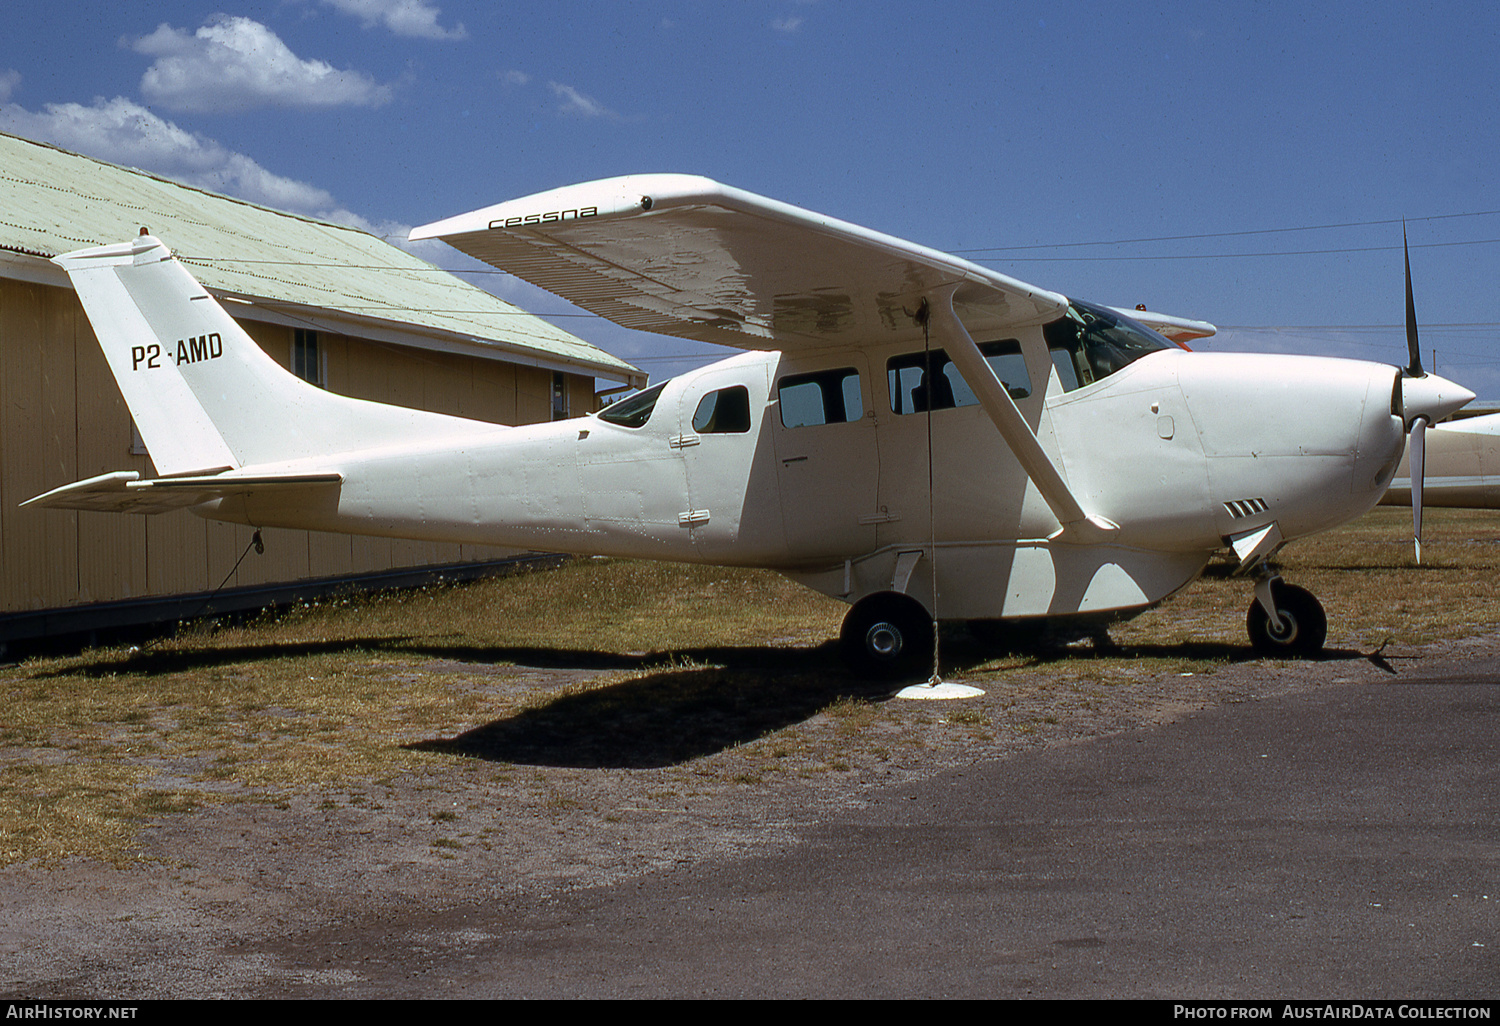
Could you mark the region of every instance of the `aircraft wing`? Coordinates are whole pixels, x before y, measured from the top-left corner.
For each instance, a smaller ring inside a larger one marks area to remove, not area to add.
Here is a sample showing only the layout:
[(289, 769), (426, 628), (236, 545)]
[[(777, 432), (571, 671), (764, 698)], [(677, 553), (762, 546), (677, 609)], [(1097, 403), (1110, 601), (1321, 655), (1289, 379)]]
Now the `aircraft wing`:
[(971, 333), (979, 335), (1054, 319), (1066, 308), (1066, 298), (957, 257), (696, 176), (653, 174), (620, 177), (565, 187), (463, 214), (414, 229), (410, 239), (441, 238), (458, 249), (624, 326), (748, 349), (800, 350), (922, 338), (913, 317), (921, 296), (955, 282), (954, 308)]
[(336, 473), (260, 475), (211, 475), (141, 480), (137, 471), (124, 471), (104, 474), (55, 489), (25, 501), (20, 505), (67, 509), (154, 514), (194, 506), (213, 499), (274, 489), (339, 484), (343, 478)]

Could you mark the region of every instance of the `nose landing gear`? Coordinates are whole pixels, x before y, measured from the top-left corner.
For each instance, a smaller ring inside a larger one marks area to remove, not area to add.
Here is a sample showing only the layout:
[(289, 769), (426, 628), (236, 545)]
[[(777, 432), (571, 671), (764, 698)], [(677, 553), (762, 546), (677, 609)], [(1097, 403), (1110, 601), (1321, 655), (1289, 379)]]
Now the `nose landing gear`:
[(1326, 638), (1327, 628), (1325, 612), (1316, 598), (1305, 589), (1284, 583), (1278, 575), (1260, 578), (1256, 586), (1256, 600), (1250, 607), (1247, 618), (1247, 629), (1252, 647), (1263, 655), (1285, 658), (1312, 658), (1322, 651)]

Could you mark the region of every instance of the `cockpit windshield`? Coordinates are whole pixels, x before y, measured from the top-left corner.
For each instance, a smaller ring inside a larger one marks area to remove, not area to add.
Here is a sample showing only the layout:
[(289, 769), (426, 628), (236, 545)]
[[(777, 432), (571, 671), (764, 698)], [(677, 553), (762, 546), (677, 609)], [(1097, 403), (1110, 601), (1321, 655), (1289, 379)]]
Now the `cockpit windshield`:
[(1173, 348), (1173, 344), (1153, 330), (1126, 316), (1105, 308), (1074, 300), (1070, 304), (1064, 316), (1044, 326), (1044, 334), (1065, 392), (1083, 387), (1116, 372), (1131, 363), (1153, 352)]

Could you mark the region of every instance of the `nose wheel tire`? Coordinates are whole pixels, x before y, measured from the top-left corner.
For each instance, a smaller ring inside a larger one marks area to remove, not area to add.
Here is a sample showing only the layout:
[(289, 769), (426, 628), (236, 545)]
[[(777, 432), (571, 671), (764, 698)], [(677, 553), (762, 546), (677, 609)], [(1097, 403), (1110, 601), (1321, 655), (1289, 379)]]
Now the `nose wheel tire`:
[(908, 596), (897, 593), (879, 593), (860, 600), (847, 613), (841, 630), (840, 644), (846, 659), (856, 672), (883, 679), (902, 679), (918, 676), (932, 664), (933, 621), (921, 604)]
[(1247, 615), (1247, 629), (1252, 647), (1261, 654), (1281, 658), (1312, 658), (1322, 651), (1327, 635), (1326, 615), (1320, 603), (1311, 593), (1302, 588), (1277, 581), (1271, 587), (1272, 600), (1282, 624), (1279, 630), (1273, 626), (1266, 611), (1258, 601), (1253, 602)]

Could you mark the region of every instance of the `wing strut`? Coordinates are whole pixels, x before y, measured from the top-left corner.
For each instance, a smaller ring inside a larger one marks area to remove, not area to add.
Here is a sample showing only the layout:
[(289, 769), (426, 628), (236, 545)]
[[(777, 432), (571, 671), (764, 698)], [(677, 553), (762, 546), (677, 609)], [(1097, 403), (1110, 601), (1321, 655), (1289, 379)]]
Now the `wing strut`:
[(936, 334), (943, 339), (947, 353), (974, 391), (982, 406), (1062, 527), (1060, 540), (1082, 543), (1102, 542), (1119, 530), (1118, 526), (1104, 518), (1085, 512), (1040, 443), (953, 309), (954, 284), (931, 294), (924, 308)]

